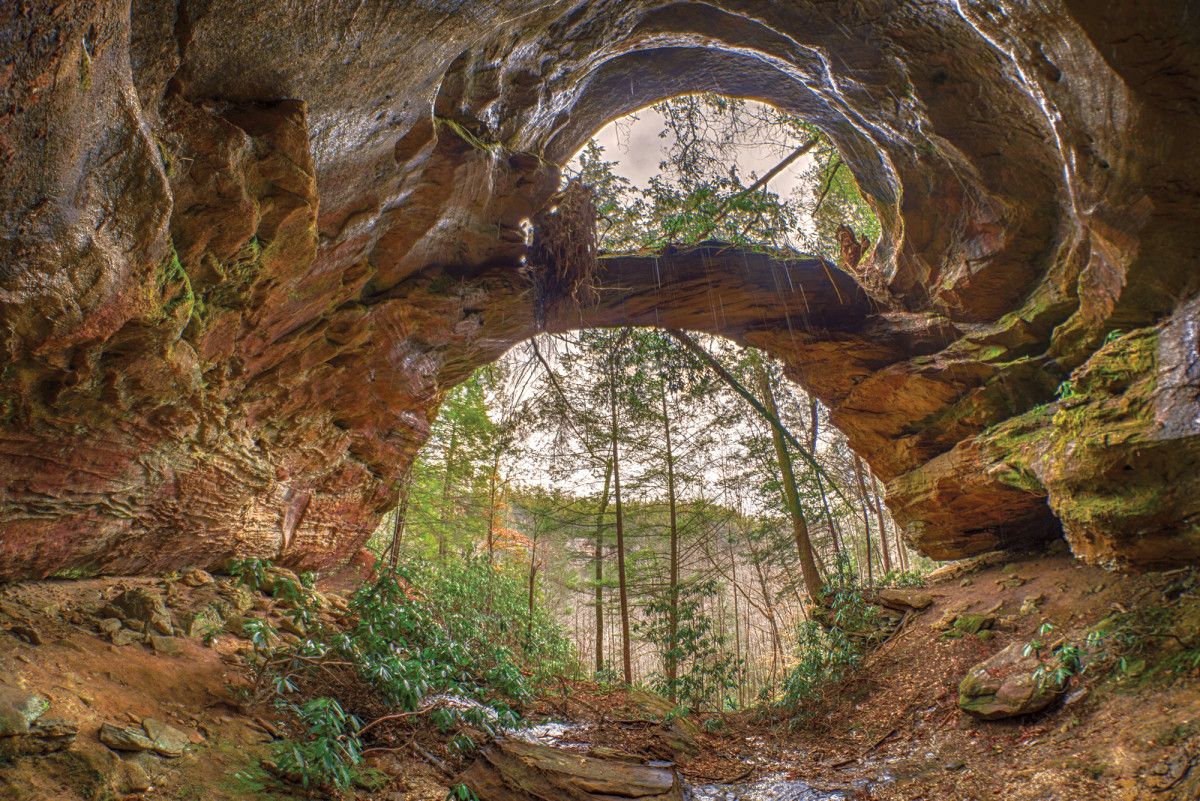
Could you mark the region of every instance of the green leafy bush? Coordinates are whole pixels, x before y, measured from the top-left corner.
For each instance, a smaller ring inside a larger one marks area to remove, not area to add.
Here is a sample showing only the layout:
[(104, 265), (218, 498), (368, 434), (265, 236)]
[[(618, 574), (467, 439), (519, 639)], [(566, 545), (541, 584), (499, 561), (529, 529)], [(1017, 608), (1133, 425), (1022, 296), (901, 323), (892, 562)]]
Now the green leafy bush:
[(348, 626), (323, 626), (320, 597), (309, 574), (294, 581), (262, 560), (245, 560), (232, 566), (234, 574), (251, 588), (270, 586), (284, 613), (306, 637), (287, 642), (267, 620), (249, 619), (242, 629), (254, 646), (255, 694), (259, 701), (270, 699), (295, 722), (296, 736), (276, 744), (275, 762), (279, 772), (306, 784), (344, 788), (357, 779), (365, 733), (380, 724), (420, 714), (446, 732), (464, 726), (489, 733), (518, 722), (518, 713), (540, 683), (574, 670), (577, 663), (571, 645), (562, 631), (538, 604), (530, 613), (526, 589), (519, 577), (497, 570), (482, 560), (455, 561), (444, 564), (415, 560), (404, 562), (394, 572), (380, 566), (377, 579), (360, 587), (349, 601)]
[(856, 584), (854, 573), (848, 561), (842, 559), (839, 563), (830, 583), (825, 586), (821, 595), (823, 608), (809, 620), (800, 624), (797, 633), (797, 661), (784, 680), (781, 705), (788, 709), (797, 710), (818, 698), (826, 687), (840, 681), (861, 664), (867, 646), (877, 635), (878, 608), (866, 602), (862, 587)]
[(654, 645), (662, 653), (664, 665), (673, 659), (677, 666), (676, 675), (673, 679), (665, 673), (655, 673), (650, 678), (651, 687), (660, 694), (673, 699), (687, 711), (723, 711), (733, 703), (744, 666), (729, 653), (724, 636), (718, 633), (714, 620), (703, 611), (703, 600), (717, 592), (717, 583), (712, 581), (682, 583), (676, 598), (676, 633), (671, 637), (670, 624), (672, 606), (670, 597), (665, 593), (649, 601), (644, 608), (647, 619), (636, 627), (638, 634)]
[(298, 777), (303, 786), (318, 785), (346, 789), (357, 779), (357, 768), (362, 759), (362, 746), (357, 734), (360, 724), (356, 717), (345, 712), (337, 701), (331, 698), (323, 697), (309, 700), (299, 705), (288, 705), (306, 729), (306, 735), (302, 739), (276, 741), (273, 745), (275, 766), (282, 775)]

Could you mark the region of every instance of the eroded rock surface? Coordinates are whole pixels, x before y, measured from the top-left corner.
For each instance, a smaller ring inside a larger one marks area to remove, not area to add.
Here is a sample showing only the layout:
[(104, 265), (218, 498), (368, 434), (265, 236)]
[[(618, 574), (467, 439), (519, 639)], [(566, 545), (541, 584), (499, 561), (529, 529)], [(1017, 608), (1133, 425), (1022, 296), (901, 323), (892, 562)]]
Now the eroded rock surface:
[(1044, 676), (1036, 672), (1043, 663), (1033, 654), (1025, 654), (1022, 643), (1013, 643), (972, 669), (959, 685), (959, 706), (968, 713), (981, 720), (994, 720), (1031, 714), (1042, 710), (1059, 697), (1066, 685), (1051, 675)]
[(1060, 0), (1043, 4), (965, 3), (602, 0), (548, 3), (504, 0), (431, 4), (338, 0), (298, 8), (280, 2), (90, 0), (60, 13), (40, 3), (0, 7), (0, 209), (0, 577), (44, 575), (68, 568), (134, 572), (220, 564), (233, 555), (269, 557), (293, 567), (320, 567), (352, 555), (388, 507), (447, 387), (537, 329), (539, 303), (522, 271), (523, 220), (537, 216), (557, 186), (557, 166), (606, 120), (678, 91), (712, 90), (764, 99), (811, 119), (831, 136), (879, 214), (884, 234), (854, 276), (707, 250), (673, 253), (674, 286), (652, 281), (649, 260), (609, 260), (596, 305), (558, 306), (547, 327), (659, 321), (721, 333), (773, 351), (820, 400), (888, 487), (889, 503), (914, 547), (943, 559), (1065, 534), (1078, 555), (1107, 563), (1188, 561), (1200, 554), (1200, 369), (1196, 358), (1200, 247), (1200, 36), (1186, 0), (1157, 2), (1152, 10)]
[(484, 748), (479, 757), (459, 778), (483, 801), (534, 801), (538, 799), (560, 798), (575, 801), (604, 801), (615, 798), (633, 798), (651, 801), (683, 801), (683, 787), (674, 767), (644, 765), (635, 759), (598, 758), (546, 745), (516, 740), (501, 740)]

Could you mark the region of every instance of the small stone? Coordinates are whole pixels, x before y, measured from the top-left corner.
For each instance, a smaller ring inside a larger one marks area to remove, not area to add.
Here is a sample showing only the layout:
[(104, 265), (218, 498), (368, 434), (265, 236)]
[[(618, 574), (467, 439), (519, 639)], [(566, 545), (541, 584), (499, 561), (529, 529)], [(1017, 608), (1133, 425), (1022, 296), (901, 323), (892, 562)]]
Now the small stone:
[(101, 742), (114, 750), (135, 752), (152, 750), (155, 746), (151, 739), (142, 730), (131, 727), (124, 727), (109, 723), (103, 723), (100, 729), (98, 735)]
[(967, 587), (972, 585), (973, 583), (972, 579), (968, 577), (964, 577), (959, 583), (959, 587)]
[(1044, 595), (1040, 594), (1025, 597), (1023, 600), (1019, 612), (1020, 615), (1025, 616), (1037, 613), (1040, 605), (1044, 600)]
[(162, 722), (152, 718), (145, 718), (142, 722), (143, 727), (150, 740), (154, 751), (163, 756), (173, 758), (182, 756), (190, 742), (190, 737), (182, 731)]
[(948, 771), (956, 771), (961, 770), (966, 767), (966, 762), (960, 759), (956, 759), (948, 762), (944, 765), (944, 769)]
[(24, 623), (15, 623), (7, 628), (10, 634), (20, 639), (29, 644), (37, 646), (43, 644), (43, 639), (39, 631), (31, 625)]
[(103, 633), (111, 636), (121, 629), (123, 625), (119, 618), (103, 618), (98, 623), (98, 629)]
[(139, 763), (130, 760), (124, 762), (123, 770), (124, 774), (124, 786), (128, 792), (137, 793), (145, 792), (151, 788), (152, 784), (146, 770)]
[(111, 635), (110, 639), (113, 644), (117, 646), (126, 646), (137, 642), (141, 642), (143, 638), (139, 633), (123, 628)]
[(146, 625), (144, 621), (131, 619), (126, 621), (124, 625), (131, 630), (140, 633), (144, 632), (146, 628)]
[(180, 580), (180, 582), (186, 586), (194, 588), (212, 583), (214, 580), (211, 574), (201, 569), (193, 568), (184, 572)]
[(155, 652), (162, 655), (177, 656), (180, 652), (179, 644), (177, 639), (173, 637), (155, 634), (149, 635), (150, 645)]

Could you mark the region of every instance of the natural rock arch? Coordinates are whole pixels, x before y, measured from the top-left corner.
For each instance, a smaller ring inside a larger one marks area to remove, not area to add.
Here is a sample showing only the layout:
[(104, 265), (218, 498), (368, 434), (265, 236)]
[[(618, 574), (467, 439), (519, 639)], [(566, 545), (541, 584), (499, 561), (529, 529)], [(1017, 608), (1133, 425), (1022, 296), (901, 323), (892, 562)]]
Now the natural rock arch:
[[(69, 567), (121, 572), (220, 562), (239, 552), (312, 567), (345, 558), (371, 530), (423, 438), (444, 387), (532, 332), (519, 223), (544, 205), (558, 183), (554, 166), (606, 119), (669, 94), (705, 88), (763, 99), (802, 113), (830, 133), (879, 211), (886, 235), (863, 279), (875, 303), (800, 331), (748, 323), (734, 335), (776, 353), (830, 408), (836, 422), (888, 484), (889, 502), (916, 548), (943, 558), (1049, 535), (1060, 521), (1080, 556), (1118, 562), (1182, 561), (1197, 556), (1198, 434), (1195, 342), (1200, 168), (1191, 151), (1200, 135), (1197, 48), (1185, 1), (1163, 3), (1155, 20), (1075, 1), (996, 13), (969, 4), (708, 2), (475, 2), (444, 12), (382, 0), (322, 3), (290, 16), (279, 3), (99, 1), (65, 19), (16, 7), (0, 10), (8, 68), (0, 181), (6, 228), (0, 261), (0, 576), (44, 574)], [(789, 319), (774, 297), (760, 304), (752, 282), (739, 285), (765, 321)], [(1074, 394), (1055, 404), (1055, 389), (1075, 369)]]

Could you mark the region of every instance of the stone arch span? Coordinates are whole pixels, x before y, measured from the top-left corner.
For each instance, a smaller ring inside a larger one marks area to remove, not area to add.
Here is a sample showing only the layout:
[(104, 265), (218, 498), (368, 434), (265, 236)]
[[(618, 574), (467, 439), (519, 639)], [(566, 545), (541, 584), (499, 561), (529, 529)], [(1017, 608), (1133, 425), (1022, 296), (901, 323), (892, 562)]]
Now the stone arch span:
[[(1200, 181), (1196, 35), (1186, 0), (1157, 3), (1155, 16), (1068, 0), (1026, 5), (644, 0), (496, 0), (443, 4), (334, 0), (297, 9), (281, 1), (98, 2), (68, 17), (4, 7), (7, 116), (0, 144), (0, 199), (6, 224), (0, 255), (0, 576), (42, 575), (69, 568), (115, 572), (219, 564), (234, 554), (268, 556), (296, 566), (324, 566), (350, 555), (386, 509), (446, 387), (534, 330), (529, 290), (517, 270), (525, 246), (518, 225), (545, 205), (557, 185), (557, 162), (604, 120), (668, 94), (706, 88), (765, 100), (806, 115), (830, 134), (879, 210), (886, 232), (873, 261), (855, 279), (709, 249), (663, 254), (680, 290), (664, 310), (698, 326), (711, 318), (705, 292), (716, 286), (746, 311), (733, 336), (774, 352), (827, 404), (855, 447), (887, 481), (890, 505), (915, 547), (943, 558), (1040, 538), (1059, 528), (1081, 557), (1118, 564), (1181, 561), (1199, 554), (1195, 340)], [(645, 263), (608, 261), (604, 271), (621, 279), (592, 312), (599, 322), (644, 318), (662, 295), (628, 290)], [(767, 279), (783, 269), (816, 297), (842, 281), (855, 301), (801, 311)]]

